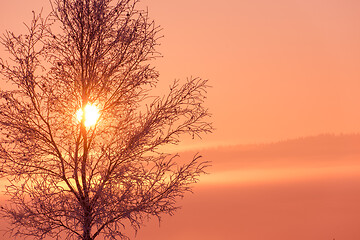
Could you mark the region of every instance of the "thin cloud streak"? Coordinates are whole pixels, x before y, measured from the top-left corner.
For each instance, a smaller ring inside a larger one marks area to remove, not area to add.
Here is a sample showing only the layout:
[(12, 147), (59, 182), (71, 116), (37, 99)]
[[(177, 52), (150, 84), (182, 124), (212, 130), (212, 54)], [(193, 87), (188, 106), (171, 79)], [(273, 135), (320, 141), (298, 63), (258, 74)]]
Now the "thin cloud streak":
[[(360, 163), (359, 134), (341, 136), (327, 135), (292, 140), (266, 145), (226, 147), (202, 151), (207, 160), (213, 160), (213, 166), (210, 174), (202, 177), (200, 182), (195, 188), (195, 194), (188, 194), (181, 203), (183, 207), (178, 213), (171, 217), (164, 217), (160, 228), (156, 221), (149, 222), (146, 227), (139, 232), (136, 239), (147, 240), (155, 239), (162, 240), (168, 239), (177, 240), (187, 239), (192, 240), (204, 239), (213, 240), (221, 239), (230, 240), (235, 239), (258, 240), (284, 240), (355, 239), (360, 238), (360, 231), (357, 224), (360, 211)], [(184, 157), (192, 156), (188, 151)]]

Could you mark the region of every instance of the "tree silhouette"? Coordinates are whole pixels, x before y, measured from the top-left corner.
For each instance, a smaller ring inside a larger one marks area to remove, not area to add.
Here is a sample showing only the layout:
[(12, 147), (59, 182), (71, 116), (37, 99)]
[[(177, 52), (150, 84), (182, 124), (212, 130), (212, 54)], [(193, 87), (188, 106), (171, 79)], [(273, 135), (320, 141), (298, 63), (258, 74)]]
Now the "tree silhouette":
[[(179, 143), (181, 135), (188, 134), (195, 136), (212, 131), (212, 127), (207, 118), (209, 114), (203, 103), (208, 81), (193, 77), (181, 86), (176, 80), (163, 97), (152, 97), (151, 90), (157, 85), (158, 73), (148, 62), (160, 56), (156, 49), (160, 28), (150, 21), (146, 10), (137, 10), (137, 0), (51, 0), (52, 12), (45, 18), (35, 14), (26, 34), (18, 36), (8, 31), (2, 36), (2, 43), (11, 57), (7, 60), (0, 59), (1, 74), (8, 83), (3, 85), (0, 95), (0, 145), (1, 176), (10, 180), (6, 190), (10, 200), (2, 209), (2, 213), (11, 222), (10, 235), (42, 239), (46, 237), (91, 240), (101, 236), (107, 239), (127, 239), (124, 233), (124, 224), (129, 224), (137, 231), (147, 218), (155, 216), (160, 218), (162, 214), (173, 214), (177, 207), (176, 201), (186, 192), (191, 190), (191, 184), (196, 182), (208, 163), (200, 161), (198, 154), (187, 163), (177, 162), (177, 155), (164, 153), (162, 146)], [(86, 124), (88, 106), (97, 107), (98, 115), (93, 125)]]

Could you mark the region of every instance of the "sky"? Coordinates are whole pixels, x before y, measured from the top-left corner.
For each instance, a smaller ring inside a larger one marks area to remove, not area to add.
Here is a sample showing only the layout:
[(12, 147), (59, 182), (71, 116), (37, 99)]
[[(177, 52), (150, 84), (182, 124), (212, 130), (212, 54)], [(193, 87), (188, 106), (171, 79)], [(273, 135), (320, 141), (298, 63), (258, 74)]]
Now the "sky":
[[(281, 162), (276, 154), (271, 158), (259, 148), (261, 159), (253, 158), (254, 167), (245, 164), (249, 160), (248, 156), (222, 146), (236, 146), (240, 144), (255, 144), (275, 142), (322, 134), (353, 134), (360, 132), (359, 90), (360, 84), (360, 0), (233, 0), (223, 1), (201, 0), (143, 0), (141, 4), (148, 7), (150, 16), (163, 29), (160, 50), (164, 57), (153, 62), (160, 72), (159, 92), (166, 91), (166, 87), (175, 79), (185, 80), (190, 76), (208, 79), (211, 87), (208, 92), (207, 105), (213, 115), (211, 119), (216, 129), (213, 133), (195, 141), (186, 139), (179, 149), (200, 148), (211, 148), (206, 154), (213, 161), (214, 169), (195, 189), (195, 194), (184, 197), (182, 210), (173, 217), (166, 219), (159, 229), (153, 222), (140, 233), (136, 239), (148, 240), (153, 239), (191, 240), (210, 239), (282, 240), (289, 239), (360, 239), (358, 225), (360, 213), (359, 199), (360, 165), (355, 161), (359, 157), (356, 148), (344, 153), (325, 155), (326, 151), (302, 156), (299, 151)], [(48, 0), (2, 0), (0, 11), (0, 33), (9, 28), (20, 32), (25, 29), (21, 23), (31, 18), (31, 10), (47, 9)], [(357, 145), (358, 138), (350, 140), (346, 145)], [(327, 146), (328, 142), (324, 140), (318, 146)], [(301, 149), (300, 145), (296, 142), (296, 149)], [(326, 149), (337, 148), (336, 144)], [(333, 135), (325, 135), (328, 140)], [(343, 139), (339, 136), (335, 142)], [(282, 147), (278, 152), (286, 151)]]
[[(202, 151), (203, 155), (213, 162), (213, 166), (209, 169), (210, 174), (203, 176), (200, 181), (195, 187), (194, 194), (187, 194), (181, 202), (182, 208), (173, 216), (164, 218), (160, 225), (155, 221), (149, 222), (138, 234), (135, 240), (169, 239), (174, 240), (192, 239), (225, 240), (241, 239), (248, 240), (317, 240), (321, 239), (328, 240), (339, 239), (356, 240), (360, 238), (360, 231), (358, 226), (360, 218), (360, 166), (359, 162), (360, 154), (360, 134), (351, 135), (323, 135), (295, 139), (269, 144), (245, 145), (213, 148)], [(190, 156), (192, 152), (186, 152), (183, 158)]]
[[(203, 137), (203, 140), (185, 144), (208, 146), (278, 141), (301, 136), (315, 135), (323, 133), (346, 133), (359, 132), (360, 111), (356, 110), (359, 104), (358, 91), (360, 84), (360, 28), (359, 1), (351, 0), (307, 0), (303, 1), (291, 0), (244, 0), (240, 1), (232, 0), (221, 3), (217, 1), (191, 0), (174, 1), (156, 0), (143, 0), (141, 4), (148, 7), (151, 18), (163, 28), (160, 50), (164, 57), (154, 62), (160, 72), (159, 89), (166, 91), (168, 85), (176, 78), (185, 81), (187, 77), (200, 77), (209, 80), (208, 106), (213, 115), (212, 120), (216, 129), (213, 134)], [(47, 0), (26, 1), (20, 0), (2, 2), (0, 22), (0, 32), (6, 29), (25, 30), (21, 23), (30, 20), (32, 10), (38, 11), (43, 7), (45, 13), (49, 5)]]
[(209, 107), (213, 115), (214, 126), (218, 129), (210, 136), (205, 138), (206, 144), (221, 145), (276, 141), (301, 136), (316, 135), (322, 133), (350, 133), (359, 131), (360, 112), (356, 109), (359, 103), (358, 95), (360, 72), (360, 19), (359, 15), (360, 1), (323, 1), (317, 0), (305, 1), (281, 0), (269, 1), (263, 0), (227, 1), (223, 3), (216, 1), (148, 1), (150, 12), (164, 29), (164, 36), (162, 50), (164, 57), (159, 66), (163, 79), (184, 78), (188, 76), (199, 76), (208, 79), (213, 88), (209, 92)]
[[(150, 17), (163, 28), (160, 50), (164, 57), (154, 62), (160, 72), (159, 89), (165, 92), (169, 84), (176, 78), (185, 81), (187, 77), (200, 77), (209, 80), (208, 106), (213, 115), (211, 119), (216, 129), (213, 134), (204, 136), (202, 141), (184, 142), (186, 146), (200, 145), (204, 146), (231, 145), (275, 141), (324, 133), (348, 133), (359, 132), (360, 111), (356, 108), (359, 104), (358, 91), (360, 87), (360, 16), (360, 2), (353, 0), (270, 0), (231, 0), (221, 3), (217, 1), (193, 0), (174, 1), (156, 0), (143, 0), (140, 5), (148, 7)], [(0, 33), (7, 29), (13, 29), (20, 32), (24, 30), (23, 22), (27, 22), (31, 17), (31, 10), (39, 11), (43, 7), (45, 13), (48, 8), (48, 0), (30, 0), (3, 1), (0, 13)]]

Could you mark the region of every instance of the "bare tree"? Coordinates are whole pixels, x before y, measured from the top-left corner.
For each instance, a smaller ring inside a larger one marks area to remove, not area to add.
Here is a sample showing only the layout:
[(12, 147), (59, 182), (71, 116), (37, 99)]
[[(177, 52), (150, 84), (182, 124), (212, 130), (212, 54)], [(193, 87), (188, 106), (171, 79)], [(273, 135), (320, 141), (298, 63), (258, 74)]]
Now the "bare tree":
[(136, 231), (147, 218), (155, 216), (160, 218), (162, 214), (172, 214), (178, 208), (176, 201), (191, 189), (191, 184), (196, 182), (208, 163), (200, 161), (198, 155), (186, 163), (180, 163), (176, 155), (168, 154), (161, 150), (164, 145), (177, 144), (183, 134), (195, 136), (212, 131), (212, 127), (207, 118), (209, 114), (203, 103), (208, 81), (193, 77), (181, 86), (176, 80), (163, 97), (152, 97), (151, 90), (157, 85), (158, 73), (148, 62), (160, 56), (156, 49), (160, 28), (150, 21), (146, 10), (137, 10), (138, 0), (51, 0), (52, 12), (45, 18), (35, 14), (26, 34), (18, 36), (11, 32), (5, 32), (1, 42), (11, 57), (7, 60), (0, 59), (1, 74), (7, 82), (0, 93), (0, 149), (1, 175), (10, 181), (5, 190), (11, 200), (2, 209), (3, 214), (11, 223), (10, 235), (40, 239), (47, 237), (72, 239), (93, 240), (100, 236), (110, 239), (127, 239), (124, 233), (124, 226), (129, 223)]

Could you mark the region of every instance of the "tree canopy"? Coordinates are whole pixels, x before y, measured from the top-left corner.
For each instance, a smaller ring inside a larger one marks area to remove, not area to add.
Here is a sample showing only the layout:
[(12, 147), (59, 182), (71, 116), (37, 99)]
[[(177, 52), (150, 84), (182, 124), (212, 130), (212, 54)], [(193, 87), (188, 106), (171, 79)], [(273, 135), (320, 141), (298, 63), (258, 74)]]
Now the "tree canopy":
[[(10, 202), (2, 207), (2, 213), (11, 223), (10, 235), (23, 237), (28, 236), (40, 239), (47, 237), (72, 239), (92, 240), (100, 236), (110, 239), (125, 239), (124, 224), (130, 224), (136, 231), (147, 218), (164, 214), (173, 214), (178, 207), (176, 201), (185, 194), (200, 177), (208, 163), (199, 161), (200, 156), (196, 155), (186, 163), (178, 163), (176, 154), (169, 154), (158, 148), (171, 144), (178, 144), (182, 135), (189, 134), (194, 137), (213, 131), (208, 119), (210, 115), (204, 103), (207, 81), (199, 78), (190, 78), (183, 85), (176, 81), (171, 84), (167, 94), (155, 98), (150, 92), (158, 82), (159, 72), (149, 63), (161, 55), (156, 50), (160, 36), (160, 28), (149, 19), (147, 11), (138, 9), (138, 0), (51, 0), (52, 12), (46, 17), (35, 14), (32, 21), (27, 27), (27, 33), (18, 36), (8, 30), (0, 40), (11, 57), (0, 61), (0, 71), (6, 84), (0, 92), (0, 163), (1, 175), (9, 180), (6, 190)], [(87, 106), (95, 106), (99, 114), (92, 125), (86, 124)], [(76, 117), (79, 110), (83, 113)]]

